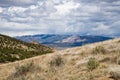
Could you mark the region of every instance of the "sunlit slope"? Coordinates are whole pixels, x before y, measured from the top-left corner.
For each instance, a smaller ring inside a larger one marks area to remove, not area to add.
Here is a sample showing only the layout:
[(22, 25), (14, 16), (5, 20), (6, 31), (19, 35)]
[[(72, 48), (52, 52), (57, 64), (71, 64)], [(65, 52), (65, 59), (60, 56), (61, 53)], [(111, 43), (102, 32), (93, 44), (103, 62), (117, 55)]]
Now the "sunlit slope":
[(115, 39), (107, 41), (91, 44), (80, 47), (70, 48), (65, 50), (57, 51), (53, 53), (39, 56), (24, 60), (12, 63), (0, 65), (0, 80), (4, 80), (2, 79), (9, 80), (119, 80), (120, 78), (120, 39)]

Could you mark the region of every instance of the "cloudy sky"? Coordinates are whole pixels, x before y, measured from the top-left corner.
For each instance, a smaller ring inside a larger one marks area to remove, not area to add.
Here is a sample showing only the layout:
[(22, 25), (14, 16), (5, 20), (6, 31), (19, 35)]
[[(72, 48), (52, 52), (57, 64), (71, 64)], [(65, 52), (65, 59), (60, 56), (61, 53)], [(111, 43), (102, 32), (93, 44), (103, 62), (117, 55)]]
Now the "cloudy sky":
[(119, 36), (120, 38), (120, 0), (0, 0), (0, 33), (5, 34), (12, 36), (24, 35), (37, 34), (71, 34), (90, 35), (95, 35), (114, 36)]

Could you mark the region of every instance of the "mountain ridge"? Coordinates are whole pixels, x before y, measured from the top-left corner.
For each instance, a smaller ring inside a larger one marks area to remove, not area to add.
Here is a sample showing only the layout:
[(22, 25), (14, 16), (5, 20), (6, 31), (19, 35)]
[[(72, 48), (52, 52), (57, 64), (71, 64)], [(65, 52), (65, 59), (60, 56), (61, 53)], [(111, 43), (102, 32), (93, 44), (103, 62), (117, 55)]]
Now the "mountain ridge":
[(91, 35), (87, 36), (73, 35), (62, 35), (56, 34), (58, 35), (52, 34), (39, 34), (35, 35), (31, 35), (21, 36), (17, 36), (14, 38), (18, 39), (28, 42), (35, 41), (46, 45), (52, 47), (59, 48), (57, 47), (65, 48), (66, 46), (66, 48), (78, 46), (81, 46), (85, 44), (91, 43), (98, 42), (106, 40), (113, 39), (111, 37), (97, 36), (93, 36)]

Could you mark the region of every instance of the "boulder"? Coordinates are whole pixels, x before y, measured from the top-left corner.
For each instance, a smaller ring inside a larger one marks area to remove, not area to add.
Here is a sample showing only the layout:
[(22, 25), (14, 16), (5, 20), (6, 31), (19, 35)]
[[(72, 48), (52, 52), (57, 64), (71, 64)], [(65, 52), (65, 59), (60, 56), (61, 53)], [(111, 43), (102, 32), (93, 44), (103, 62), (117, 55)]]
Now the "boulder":
[(115, 79), (116, 80), (120, 80), (120, 66), (118, 65), (116, 66), (112, 66), (108, 68), (109, 72), (111, 76), (111, 78)]

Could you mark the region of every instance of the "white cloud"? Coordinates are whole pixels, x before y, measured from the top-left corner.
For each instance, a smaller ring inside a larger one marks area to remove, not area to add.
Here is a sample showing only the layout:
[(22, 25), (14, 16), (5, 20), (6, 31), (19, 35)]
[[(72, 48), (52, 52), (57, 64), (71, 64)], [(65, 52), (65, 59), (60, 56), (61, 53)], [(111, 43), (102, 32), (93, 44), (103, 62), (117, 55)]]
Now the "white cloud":
[(8, 12), (13, 13), (18, 13), (23, 12), (27, 10), (27, 8), (19, 7), (17, 7), (13, 6), (15, 7), (10, 7), (8, 8)]
[(66, 15), (71, 12), (71, 10), (77, 9), (80, 5), (81, 4), (71, 1), (67, 2), (65, 2), (62, 4), (54, 6), (55, 8), (56, 10), (57, 8), (57, 12), (54, 14), (62, 15)]
[(120, 5), (120, 0), (113, 2), (114, 5)]
[(32, 10), (39, 8), (37, 7), (39, 6), (31, 5), (29, 8)]
[(94, 35), (98, 35), (111, 36), (113, 37), (114, 30), (110, 28), (112, 27), (110, 25), (106, 25), (102, 23), (98, 23), (97, 25), (96, 23), (97, 27), (93, 27), (91, 30), (90, 34)]
[(83, 5), (83, 7), (81, 9), (85, 12), (92, 13), (99, 12), (100, 11), (100, 7), (91, 5)]
[(26, 22), (31, 22), (35, 20), (31, 17), (22, 18), (18, 17), (13, 17), (15, 18), (11, 18), (11, 21), (17, 22), (21, 22), (25, 23)]
[(3, 10), (0, 6), (0, 13), (4, 12), (3, 11)]
[(111, 27), (109, 26), (107, 26), (102, 23), (101, 22), (98, 26), (93, 28), (92, 30), (95, 31), (101, 31), (104, 32), (102, 31), (107, 30)]
[(23, 23), (10, 22), (7, 21), (3, 19), (0, 19), (0, 25), (4, 25), (2, 26), (0, 26), (1, 29), (5, 28), (4, 29), (16, 30), (20, 31), (19, 30), (29, 29), (33, 29), (33, 27), (31, 25)]

